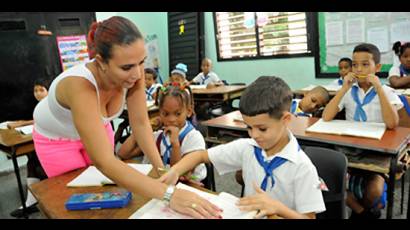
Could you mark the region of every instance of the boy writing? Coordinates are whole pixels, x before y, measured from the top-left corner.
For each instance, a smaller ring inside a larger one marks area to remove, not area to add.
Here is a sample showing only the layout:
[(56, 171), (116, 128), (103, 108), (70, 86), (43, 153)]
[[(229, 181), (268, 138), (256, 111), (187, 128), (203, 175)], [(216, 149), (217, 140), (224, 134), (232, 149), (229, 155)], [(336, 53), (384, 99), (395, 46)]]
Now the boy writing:
[(189, 154), (171, 168), (169, 172), (161, 177), (160, 180), (175, 183), (179, 175), (182, 175), (197, 165), (204, 162), (211, 162), (220, 174), (237, 171), (242, 169), (245, 186), (245, 197), (240, 199), (238, 206), (242, 211), (259, 210), (255, 218), (259, 218), (268, 215), (276, 215), (286, 218), (315, 218), (315, 213), (321, 212), (325, 210), (322, 194), (319, 187), (320, 183), (315, 167), (300, 147), (296, 139), (287, 127), (292, 116), (289, 112), (292, 98), (292, 93), (289, 87), (282, 79), (275, 77), (260, 77), (245, 90), (240, 100), (240, 109), (244, 121), (247, 125), (250, 138), (243, 138), (217, 146), (206, 151), (199, 151)]
[[(346, 116), (347, 120), (362, 122), (375, 122), (384, 123), (388, 129), (393, 129), (398, 125), (399, 119), (397, 111), (402, 107), (401, 101), (391, 88), (381, 84), (379, 78), (374, 74), (381, 70), (380, 57), (380, 52), (378, 48), (372, 44), (364, 43), (355, 47), (353, 51), (353, 72), (348, 73), (345, 77), (342, 87), (325, 108), (322, 117), (324, 121), (332, 120), (338, 112), (345, 108)], [(380, 208), (384, 208), (386, 200), (384, 194), (385, 190), (385, 186), (383, 177), (374, 173), (369, 173), (360, 176), (356, 175), (350, 171), (351, 176), (349, 182), (349, 191), (357, 191), (363, 189), (364, 193), (348, 192), (347, 205), (352, 208), (352, 214), (351, 218), (359, 217), (368, 218), (380, 218)]]

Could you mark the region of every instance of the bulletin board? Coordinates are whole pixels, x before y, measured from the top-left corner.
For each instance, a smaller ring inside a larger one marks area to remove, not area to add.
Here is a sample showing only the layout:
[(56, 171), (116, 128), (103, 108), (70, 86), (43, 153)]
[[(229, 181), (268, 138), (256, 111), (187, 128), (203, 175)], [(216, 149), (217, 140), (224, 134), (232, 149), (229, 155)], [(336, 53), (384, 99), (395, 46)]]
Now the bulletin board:
[(316, 77), (321, 78), (334, 78), (338, 76), (338, 62), (340, 58), (345, 57), (351, 58), (354, 47), (363, 42), (375, 44), (379, 49), (381, 53), (381, 61), (382, 67), (380, 76), (386, 77), (389, 70), (393, 65), (398, 65), (399, 61), (392, 48), (393, 44), (397, 41), (410, 41), (410, 12), (318, 12), (317, 26), (318, 36), (315, 54), (315, 63)]
[(59, 53), (60, 60), (62, 67), (63, 71), (64, 71), (75, 65), (89, 60), (89, 57), (85, 35), (78, 35), (74, 36), (57, 36), (57, 41)]

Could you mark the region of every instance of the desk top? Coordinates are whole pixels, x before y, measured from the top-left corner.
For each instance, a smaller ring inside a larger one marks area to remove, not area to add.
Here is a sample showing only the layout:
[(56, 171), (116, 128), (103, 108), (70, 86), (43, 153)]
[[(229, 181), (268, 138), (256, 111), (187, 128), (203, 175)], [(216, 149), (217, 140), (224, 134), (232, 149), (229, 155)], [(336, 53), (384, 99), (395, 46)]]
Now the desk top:
[[(398, 127), (393, 130), (386, 130), (381, 140), (370, 139), (350, 136), (343, 136), (327, 134), (313, 133), (304, 131), (313, 124), (320, 118), (300, 117), (293, 117), (289, 125), (289, 129), (298, 139), (325, 143), (357, 148), (366, 150), (370, 150), (393, 154), (398, 154), (407, 144), (410, 139), (410, 128)], [(243, 131), (247, 131), (246, 126), (243, 122), (235, 119), (241, 116), (239, 111), (235, 111), (228, 114), (204, 122), (200, 123), (205, 126), (212, 127)]]
[(32, 142), (32, 135), (30, 134), (24, 135), (14, 129), (0, 129), (0, 144), (7, 147), (12, 147), (21, 144)]
[(220, 86), (212, 88), (198, 89), (192, 89), (193, 94), (223, 94), (230, 93), (243, 90), (248, 86), (244, 85), (223, 85), (225, 86)]
[(71, 195), (75, 193), (88, 193), (112, 191), (122, 189), (115, 185), (96, 186), (92, 187), (72, 188), (66, 187), (66, 184), (72, 180), (85, 170), (85, 168), (82, 169), (76, 170), (62, 175), (41, 181), (30, 186), (30, 190), (39, 202), (40, 209), (42, 210), (43, 214), (49, 218), (80, 219), (127, 219), (137, 210), (150, 200), (150, 199), (134, 193), (131, 202), (126, 207), (122, 208), (108, 209), (72, 211), (66, 210), (65, 205), (64, 205)]

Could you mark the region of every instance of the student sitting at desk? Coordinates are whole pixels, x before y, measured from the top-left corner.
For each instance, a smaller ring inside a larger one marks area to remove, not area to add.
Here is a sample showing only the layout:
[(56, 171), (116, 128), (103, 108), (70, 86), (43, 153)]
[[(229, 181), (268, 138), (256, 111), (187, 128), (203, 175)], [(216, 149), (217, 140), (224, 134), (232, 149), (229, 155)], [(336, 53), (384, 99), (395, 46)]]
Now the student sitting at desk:
[[(171, 86), (158, 88), (158, 99), (157, 103), (159, 106), (160, 120), (164, 127), (164, 128), (158, 131), (154, 132), (154, 139), (163, 161), (164, 165), (169, 165), (171, 166), (177, 163), (182, 157), (191, 152), (199, 150), (205, 150), (205, 142), (203, 137), (199, 131), (195, 129), (190, 120), (193, 114), (193, 97), (189, 86)], [(142, 154), (141, 150), (138, 146), (135, 140), (131, 135), (123, 144), (119, 150), (118, 154), (121, 159), (129, 159)], [(192, 178), (198, 182), (206, 178), (207, 173), (205, 165), (201, 163), (193, 172)], [(149, 163), (149, 159), (144, 157), (143, 163)]]
[(397, 56), (398, 56), (400, 62), (400, 66), (394, 66), (390, 69), (388, 78), (390, 85), (394, 88), (410, 88), (410, 42), (403, 43), (399, 41), (395, 43), (394, 42), (393, 48), (392, 48)]
[(189, 83), (186, 79), (186, 73), (188, 72), (187, 65), (182, 63), (178, 63), (175, 68), (175, 69), (171, 71), (171, 75), (168, 84), (173, 83), (175, 82), (180, 84), (181, 85), (188, 85)]
[[(353, 51), (353, 71), (345, 76), (343, 86), (325, 108), (322, 117), (324, 121), (332, 120), (338, 112), (345, 108), (346, 116), (346, 120), (353, 120), (359, 122), (374, 122), (385, 123), (388, 129), (394, 129), (398, 124), (399, 120), (397, 110), (403, 106), (399, 98), (390, 87), (381, 84), (379, 78), (374, 74), (380, 71), (381, 67), (380, 60), (380, 52), (378, 48), (372, 44), (363, 43), (355, 47)], [(380, 208), (384, 208), (386, 200), (386, 185), (382, 176), (374, 173), (370, 173), (361, 176), (355, 175), (350, 170), (349, 190), (347, 200), (347, 204), (352, 210), (352, 218), (362, 217), (363, 218), (380, 218)]]
[(295, 115), (298, 116), (308, 116), (310, 117), (329, 102), (330, 98), (329, 92), (323, 87), (321, 86), (317, 86), (311, 90), (306, 93), (302, 99), (293, 99), (292, 102), (290, 112)]
[[(47, 178), (43, 169), (40, 163), (36, 154), (32, 153), (27, 155), (28, 156), (27, 169), (27, 186), (29, 186), (42, 180)], [(35, 80), (33, 93), (37, 101), (40, 101), (45, 98), (48, 94), (49, 82), (45, 79), (41, 78)], [(37, 201), (29, 190), (27, 190), (26, 204), (27, 210), (27, 214), (30, 214), (39, 211), (36, 205)], [(23, 207), (19, 207), (19, 208), (11, 212), (10, 215), (14, 217), (23, 217), (24, 215), (23, 211)]]
[(156, 71), (150, 68), (145, 68), (144, 73), (145, 71), (145, 79), (146, 91), (145, 89), (146, 96), (146, 100), (149, 101), (155, 101), (157, 96), (156, 94), (157, 88), (161, 86), (162, 85), (156, 82), (157, 78), (157, 74)]
[(339, 73), (340, 77), (333, 82), (334, 85), (338, 85), (338, 86), (342, 87), (344, 78), (348, 73), (352, 71), (352, 61), (350, 58), (344, 57), (339, 60), (338, 65)]
[(202, 85), (206, 85), (208, 89), (209, 88), (212, 88), (219, 85), (223, 85), (223, 83), (219, 78), (216, 73), (211, 70), (212, 68), (212, 61), (208, 58), (204, 58), (201, 64), (201, 68), (202, 72), (200, 73), (189, 82), (192, 83), (196, 83)]
[(160, 178), (168, 183), (175, 183), (178, 177), (199, 164), (205, 162), (211, 162), (220, 174), (242, 170), (245, 184), (245, 197), (239, 200), (239, 208), (245, 211), (259, 210), (255, 218), (259, 218), (268, 215), (276, 215), (286, 218), (315, 218), (315, 214), (324, 211), (325, 207), (320, 186), (320, 181), (315, 167), (300, 147), (296, 139), (287, 127), (291, 119), (290, 109), (292, 98), (292, 92), (287, 84), (281, 79), (277, 77), (260, 77), (249, 86), (242, 95), (240, 103), (240, 111), (247, 126), (250, 138), (243, 138), (202, 151), (195, 152), (188, 155), (171, 168), (169, 172)]

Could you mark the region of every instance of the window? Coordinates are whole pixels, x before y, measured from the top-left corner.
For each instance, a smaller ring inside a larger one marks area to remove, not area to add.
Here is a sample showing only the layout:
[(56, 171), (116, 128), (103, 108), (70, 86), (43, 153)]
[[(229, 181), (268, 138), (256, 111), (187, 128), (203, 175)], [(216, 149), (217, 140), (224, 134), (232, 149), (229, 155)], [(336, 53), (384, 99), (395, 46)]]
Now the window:
[(280, 57), (305, 56), (311, 56), (311, 43), (309, 39), (309, 29), (308, 22), (310, 17), (310, 13), (300, 12), (214, 12), (215, 31), (217, 46), (218, 60), (224, 60), (247, 59)]

